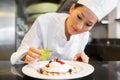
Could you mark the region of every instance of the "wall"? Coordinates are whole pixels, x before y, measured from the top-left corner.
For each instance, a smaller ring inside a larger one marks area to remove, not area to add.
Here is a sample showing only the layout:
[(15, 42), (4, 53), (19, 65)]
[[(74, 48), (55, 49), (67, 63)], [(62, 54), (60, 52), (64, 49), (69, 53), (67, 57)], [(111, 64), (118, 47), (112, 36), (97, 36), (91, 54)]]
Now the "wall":
[(97, 24), (99, 25), (94, 26), (94, 28), (90, 31), (91, 33), (91, 37), (94, 38), (107, 38), (108, 36), (107, 30), (108, 32), (107, 28), (108, 30), (107, 25)]
[(0, 60), (9, 60), (11, 55), (15, 50), (15, 11), (14, 0), (0, 0)]

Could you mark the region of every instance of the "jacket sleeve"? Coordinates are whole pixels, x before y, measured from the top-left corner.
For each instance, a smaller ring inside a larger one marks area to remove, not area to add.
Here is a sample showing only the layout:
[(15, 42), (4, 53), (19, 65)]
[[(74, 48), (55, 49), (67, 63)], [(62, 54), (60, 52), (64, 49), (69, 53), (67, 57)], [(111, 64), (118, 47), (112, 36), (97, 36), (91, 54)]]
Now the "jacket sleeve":
[(21, 61), (21, 58), (25, 55), (28, 50), (30, 46), (35, 46), (33, 47), (39, 48), (42, 41), (41, 32), (39, 21), (39, 17), (33, 24), (29, 31), (28, 31), (22, 41), (20, 46), (17, 51), (12, 54), (10, 60), (12, 64), (19, 64), (23, 63), (25, 62)]

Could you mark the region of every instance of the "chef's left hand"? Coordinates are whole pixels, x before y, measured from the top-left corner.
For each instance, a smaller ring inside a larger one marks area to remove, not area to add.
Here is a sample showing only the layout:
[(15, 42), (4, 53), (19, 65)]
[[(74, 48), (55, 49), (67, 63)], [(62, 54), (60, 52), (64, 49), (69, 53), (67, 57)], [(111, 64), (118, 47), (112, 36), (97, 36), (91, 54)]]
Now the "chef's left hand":
[(73, 60), (76, 61), (81, 61), (85, 63), (88, 63), (89, 61), (89, 57), (83, 52), (81, 53), (79, 53), (75, 55)]

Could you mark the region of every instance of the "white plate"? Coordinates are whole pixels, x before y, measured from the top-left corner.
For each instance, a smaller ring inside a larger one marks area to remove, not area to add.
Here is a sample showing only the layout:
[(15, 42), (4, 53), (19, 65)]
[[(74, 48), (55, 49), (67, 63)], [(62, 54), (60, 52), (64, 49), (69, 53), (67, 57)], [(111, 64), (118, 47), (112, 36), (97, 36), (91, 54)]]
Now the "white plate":
[(34, 78), (43, 79), (72, 79), (84, 77), (90, 74), (94, 71), (94, 67), (92, 65), (81, 62), (73, 61), (66, 61), (67, 63), (78, 68), (79, 70), (79, 72), (75, 74), (71, 75), (60, 76), (56, 76), (44, 75), (37, 72), (37, 71), (40, 67), (44, 67), (48, 62), (49, 61), (41, 61), (36, 63), (35, 63), (31, 65), (26, 65), (22, 68), (22, 72), (26, 75)]

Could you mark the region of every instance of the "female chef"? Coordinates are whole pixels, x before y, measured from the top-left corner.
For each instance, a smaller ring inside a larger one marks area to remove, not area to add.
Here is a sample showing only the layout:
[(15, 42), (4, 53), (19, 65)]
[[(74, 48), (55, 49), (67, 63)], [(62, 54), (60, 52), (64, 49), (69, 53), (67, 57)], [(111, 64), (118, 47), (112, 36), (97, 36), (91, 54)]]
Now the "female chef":
[(84, 52), (84, 50), (89, 38), (89, 31), (93, 28), (95, 24), (99, 21), (116, 7), (117, 3), (117, 0), (79, 0), (75, 3), (73, 3), (69, 11), (69, 14), (65, 13), (47, 13), (42, 15), (38, 17), (34, 23), (31, 28), (25, 36), (20, 46), (17, 51), (12, 54), (11, 59), (10, 59), (12, 64), (30, 63), (35, 61), (37, 59), (41, 58), (42, 51), (43, 52), (45, 51), (39, 49), (41, 48), (39, 47), (46, 48), (53, 50), (53, 52), (51, 52), (51, 55), (49, 59), (56, 57), (60, 58), (60, 59), (81, 61), (87, 63), (89, 62), (89, 58)]

